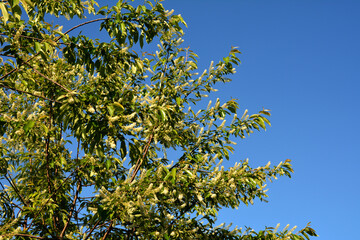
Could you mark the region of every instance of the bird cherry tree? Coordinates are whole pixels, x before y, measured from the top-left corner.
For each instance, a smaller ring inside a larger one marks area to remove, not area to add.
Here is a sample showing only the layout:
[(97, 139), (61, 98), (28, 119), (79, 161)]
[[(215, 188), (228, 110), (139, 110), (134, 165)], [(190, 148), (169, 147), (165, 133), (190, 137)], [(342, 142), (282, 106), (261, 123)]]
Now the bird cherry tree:
[[(181, 16), (165, 10), (160, 1), (146, 1), (142, 4), (121, 0), (113, 6), (99, 6), (94, 0), (1, 0), (0, 5), (1, 15), (0, 26), (0, 239), (259, 239), (307, 239), (311, 236), (316, 236), (315, 231), (308, 226), (295, 233), (294, 229), (278, 231), (271, 227), (257, 232), (249, 228), (232, 228), (216, 225), (216, 218), (221, 208), (252, 204), (255, 198), (266, 202), (265, 183), (281, 175), (289, 176), (293, 170), (288, 159), (274, 166), (251, 167), (248, 161), (239, 161), (229, 168), (224, 169), (223, 160), (229, 160), (235, 142), (257, 130), (265, 129), (270, 124), (267, 118), (271, 114), (265, 109), (253, 115), (240, 111), (236, 99), (208, 101), (207, 96), (215, 91), (215, 84), (230, 81), (229, 76), (235, 73), (239, 52), (235, 47), (218, 63), (211, 63), (208, 69), (198, 70), (197, 55), (188, 48), (183, 47), (183, 28), (186, 24)], [(95, 29), (111, 40), (102, 40), (77, 32), (85, 27)], [(68, 21), (67, 26), (80, 19), (81, 23), (68, 28), (56, 24)]]

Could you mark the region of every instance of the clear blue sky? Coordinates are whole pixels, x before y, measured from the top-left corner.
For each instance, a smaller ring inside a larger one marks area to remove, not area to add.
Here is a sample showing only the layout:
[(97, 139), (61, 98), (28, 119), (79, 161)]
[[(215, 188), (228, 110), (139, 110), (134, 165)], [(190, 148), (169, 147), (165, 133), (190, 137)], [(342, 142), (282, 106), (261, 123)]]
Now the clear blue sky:
[(221, 211), (219, 219), (240, 226), (249, 226), (260, 229), (266, 226), (274, 226), (279, 222), (283, 228), (286, 224), (302, 227), (310, 220), (322, 240), (355, 239), (359, 228), (360, 220), (359, 194), (360, 146), (359, 108), (360, 100), (360, 1), (338, 0), (334, 1), (328, 0), (240, 0), (214, 1), (168, 0), (163, 3), (168, 9), (174, 9), (176, 13), (181, 13), (188, 25), (185, 37), (185, 45), (189, 45), (200, 57), (200, 65), (206, 68), (211, 60), (217, 60), (226, 55), (231, 46), (238, 46), (241, 53), (242, 66), (238, 67), (232, 83), (221, 86), (218, 96), (226, 101), (231, 96), (239, 99), (240, 106), (252, 112), (256, 112), (264, 107), (272, 110), (272, 127), (266, 131), (252, 136), (238, 143), (237, 152), (231, 157), (232, 161), (249, 158), (251, 165), (255, 167), (270, 161), (275, 164), (288, 158), (292, 159), (295, 172), (291, 179), (281, 178), (269, 185), (269, 203), (256, 202), (253, 206)]

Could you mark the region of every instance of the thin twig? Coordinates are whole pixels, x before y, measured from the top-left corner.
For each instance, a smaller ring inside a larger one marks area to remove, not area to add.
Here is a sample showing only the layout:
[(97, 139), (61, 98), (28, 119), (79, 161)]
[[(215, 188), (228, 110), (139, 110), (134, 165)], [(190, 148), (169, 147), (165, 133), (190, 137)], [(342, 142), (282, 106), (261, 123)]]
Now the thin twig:
[(111, 220), (111, 222), (107, 230), (107, 231), (102, 239), (103, 240), (105, 240), (110, 232), (111, 231), (113, 222)]
[(67, 91), (67, 92), (72, 93), (71, 91), (66, 88), (62, 85), (51, 79), (46, 76), (38, 71), (36, 68), (27, 63), (24, 63), (28, 66), (34, 70), (34, 72), (35, 72), (49, 81), (50, 81), (55, 84)]
[(13, 55), (10, 55), (0, 54), (0, 56), (8, 57), (15, 58), (17, 58)]
[(6, 86), (2, 84), (0, 84), (0, 87), (5, 87), (3, 88), (11, 89), (11, 90), (23, 93), (36, 97), (51, 101), (51, 102), (62, 103), (60, 102), (55, 100), (42, 96), (35, 94), (25, 91), (17, 89), (12, 87)]
[(93, 231), (94, 231), (98, 224), (99, 224), (100, 220), (98, 220), (93, 227), (89, 232), (88, 235), (83, 239), (86, 240), (90, 237), (90, 236)]
[(50, 179), (49, 162), (49, 151), (50, 137), (49, 134), (46, 140), (45, 139), (46, 143), (46, 162), (47, 162), (46, 166), (47, 178), (48, 186), (48, 190), (50, 194), (52, 193), (52, 189), (51, 184), (52, 186)]
[(135, 166), (135, 169), (132, 175), (130, 182), (132, 182), (136, 176), (141, 166), (143, 161), (145, 158), (150, 146), (153, 136), (153, 134), (151, 134), (148, 141), (146, 146), (145, 146), (143, 154), (141, 158), (139, 158)]
[(0, 184), (2, 188), (3, 189), (5, 194), (7, 196), (9, 203), (11, 201), (10, 198), (10, 197), (5, 189), (5, 188), (1, 182), (0, 183)]
[[(9, 182), (19, 197), (24, 205), (27, 206), (29, 205), (26, 202), (26, 201), (20, 193), (12, 179), (9, 173), (8, 173), (4, 175), (5, 177)], [(8, 174), (8, 178), (7, 176)]]
[(111, 19), (112, 18), (98, 18), (100, 19), (96, 19), (89, 21), (85, 22), (73, 27), (67, 31), (62, 35), (58, 37), (55, 41), (57, 42), (58, 41), (65, 35), (74, 30), (75, 30), (75, 29), (87, 24), (95, 22), (100, 21)]
[[(31, 228), (33, 222), (38, 216), (42, 211), (46, 205), (52, 198), (57, 192), (57, 190), (59, 190), (67, 181), (76, 171), (76, 170), (74, 171), (70, 174), (69, 175), (59, 186), (59, 187), (55, 189), (55, 190), (45, 203), (43, 205), (35, 216), (30, 224), (27, 228), (26, 230), (30, 229), (30, 226)], [(85, 168), (87, 165), (86, 163), (83, 167)]]
[[(45, 39), (41, 39), (39, 38), (33, 37), (22, 35), (11, 35), (13, 36), (17, 36), (21, 37), (35, 40), (39, 41), (43, 41)], [(5, 36), (10, 36), (4, 33), (0, 33), (0, 35)]]
[(180, 164), (181, 163), (185, 160), (186, 156), (186, 155), (191, 154), (193, 154), (198, 148), (198, 146), (196, 146), (189, 152), (190, 153), (186, 152), (179, 158), (178, 162), (171, 167), (169, 168), (169, 172), (170, 171), (174, 168), (179, 166)]
[(23, 211), (23, 207), (22, 209), (21, 207), (10, 200), (10, 197), (5, 189), (5, 188), (1, 182), (0, 183), (0, 184), (2, 188), (3, 189), (6, 196), (7, 197), (4, 197), (8, 202), (18, 208), (22, 211)]
[[(68, 220), (65, 225), (60, 235), (60, 239), (61, 238), (63, 237), (74, 212), (76, 205), (76, 204), (80, 190), (81, 186), (81, 178), (78, 178), (77, 188), (75, 194), (72, 205), (72, 207), (69, 214), (68, 219)], [(79, 156), (79, 148), (80, 142), (78, 139), (77, 154), (77, 162), (78, 164)]]
[(72, 204), (73, 204), (69, 214), (68, 220), (65, 225), (60, 235), (60, 237), (61, 239), (64, 235), (70, 221), (74, 212), (74, 211), (76, 204), (79, 192), (81, 185), (81, 180), (79, 180), (76, 191), (74, 199)]
[(18, 234), (11, 235), (13, 234), (9, 235), (11, 234), (5, 235), (2, 236), (18, 236), (27, 237), (39, 239), (45, 239), (47, 238), (35, 236), (26, 234), (16, 233)]
[[(150, 136), (148, 141), (147, 144), (144, 149), (143, 156), (137, 161), (136, 166), (131, 178), (130, 182), (132, 182), (136, 176), (141, 167), (142, 163), (144, 160), (148, 151), (154, 134), (152, 133)], [(168, 61), (170, 53), (171, 48), (169, 47), (170, 45), (166, 48), (167, 54), (166, 62), (164, 63), (164, 67), (162, 70), (162, 72), (166, 74)], [(164, 84), (161, 84), (160, 95), (162, 94), (162, 90), (164, 86)]]
[[(13, 73), (19, 70), (18, 66), (17, 68), (15, 68), (7, 73), (1, 77), (0, 76), (0, 80), (1, 80)], [(28, 62), (30, 60), (29, 58)]]

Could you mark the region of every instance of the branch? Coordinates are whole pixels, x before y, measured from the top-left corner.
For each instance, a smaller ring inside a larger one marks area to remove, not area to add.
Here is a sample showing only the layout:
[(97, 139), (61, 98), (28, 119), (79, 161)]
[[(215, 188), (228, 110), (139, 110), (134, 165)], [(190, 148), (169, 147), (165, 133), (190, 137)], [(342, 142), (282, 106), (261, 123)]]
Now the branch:
[(8, 57), (15, 58), (17, 58), (13, 55), (10, 55), (0, 54), (0, 56)]
[(15, 72), (17, 72), (22, 65), (28, 63), (40, 54), (40, 52), (39, 52), (33, 56), (26, 61), (21, 64), (16, 68), (15, 68), (1, 77), (0, 76), (0, 80), (1, 80)]
[(109, 226), (107, 231), (102, 239), (103, 240), (105, 240), (110, 232), (111, 231), (113, 222), (111, 222)]
[[(78, 195), (80, 191), (81, 183), (81, 178), (79, 178), (78, 181), (77, 188), (75, 194), (74, 201), (73, 199), (72, 207), (69, 214), (68, 220), (65, 225), (60, 235), (60, 239), (61, 238), (63, 237), (74, 212), (76, 206), (76, 202), (78, 198)], [(77, 162), (79, 159), (79, 148), (80, 142), (78, 139), (77, 156)]]
[(101, 220), (98, 220), (93, 227), (89, 232), (88, 235), (83, 239), (86, 240), (90, 237), (91, 234), (95, 229), (98, 225), (100, 221)]
[[(145, 158), (146, 155), (148, 151), (153, 137), (153, 133), (152, 133), (149, 138), (147, 145), (145, 147), (144, 152), (142, 158), (138, 159), (136, 166), (130, 181), (131, 182), (133, 181), (140, 168), (142, 163)], [(170, 44), (169, 44), (166, 50), (167, 52), (166, 63), (165, 61), (164, 66), (162, 70), (163, 73), (166, 74), (167, 68), (167, 64), (169, 63), (169, 59), (171, 47)], [(162, 90), (164, 86), (163, 82), (161, 82), (161, 87), (159, 93), (160, 91), (160, 95), (162, 94)]]
[[(86, 232), (84, 233), (89, 232), (85, 238), (82, 240), (87, 240), (90, 236), (93, 231), (98, 227), (101, 227), (109, 223), (109, 222), (106, 222), (99, 225), (100, 220), (99, 219), (91, 229), (86, 231)], [(110, 220), (110, 226), (109, 225), (108, 232), (110, 227), (111, 225), (111, 229), (112, 227), (112, 223)]]
[(19, 234), (9, 235), (3, 235), (6, 236), (18, 236), (27, 237), (39, 239), (45, 239), (47, 238), (35, 236), (31, 235), (18, 233)]
[[(18, 205), (13, 202), (5, 189), (5, 188), (1, 182), (0, 181), (1, 188), (2, 186), (3, 192), (4, 192), (6, 196), (4, 196), (4, 200), (5, 199), (11, 204), (16, 207), (20, 209), (19, 213), (25, 210), (22, 209), (24, 208), (22, 208)], [(12, 213), (15, 217), (15, 209), (13, 209), (13, 213)]]
[[(9, 182), (11, 186), (12, 186), (16, 193), (19, 197), (20, 198), (22, 203), (26, 206), (27, 206), (27, 204), (25, 200), (21, 194), (20, 193), (16, 186), (11, 178), (10, 174), (8, 173), (4, 175), (5, 177)], [(9, 175), (9, 177), (6, 176)]]
[(10, 197), (5, 189), (5, 188), (1, 182), (0, 180), (0, 185), (2, 188), (3, 189), (8, 201), (11, 202)]
[(143, 156), (137, 160), (137, 162), (135, 166), (135, 169), (132, 175), (130, 182), (132, 182), (137, 174), (146, 155), (149, 149), (153, 136), (153, 134), (151, 134), (148, 141), (146, 147), (145, 145)]
[(76, 203), (80, 189), (81, 185), (80, 181), (82, 180), (79, 180), (76, 191), (75, 196), (74, 198), (72, 207), (69, 214), (68, 220), (65, 225), (60, 235), (60, 237), (61, 239), (64, 235), (70, 221), (74, 212), (74, 211), (76, 204)]
[(73, 93), (62, 85), (51, 79), (46, 76), (38, 71), (38, 70), (30, 65), (31, 64), (25, 63), (25, 64), (34, 70), (34, 72), (35, 72), (49, 81), (50, 81), (56, 85), (57, 85), (65, 90), (69, 93), (71, 94)]
[[(86, 22), (78, 25), (72, 28), (67, 31), (62, 35), (55, 39), (55, 42), (57, 42), (66, 34), (81, 26), (98, 21), (100, 21), (109, 19), (111, 18), (99, 18), (101, 19), (97, 19)], [(40, 52), (39, 52), (32, 57), (18, 66), (18, 67), (12, 70), (1, 77), (0, 76), (0, 81), (6, 77), (19, 70), (19, 66), (20, 68), (23, 64), (27, 64), (28, 63), (40, 54)]]
[(179, 167), (180, 163), (181, 163), (185, 160), (186, 156), (186, 155), (191, 154), (195, 152), (197, 150), (198, 146), (196, 146), (189, 152), (190, 153), (186, 152), (179, 158), (178, 162), (171, 167), (169, 169), (170, 172), (173, 168), (178, 167)]
[(18, 92), (23, 93), (39, 98), (51, 101), (51, 102), (60, 103), (62, 102), (60, 102), (55, 100), (42, 96), (35, 94), (25, 91), (14, 88), (0, 84), (0, 87), (2, 87), (13, 90), (13, 91), (17, 91)]
[(81, 26), (95, 22), (100, 21), (111, 19), (112, 18), (98, 18), (100, 19), (96, 19), (82, 23), (73, 27), (67, 31), (62, 35), (58, 37), (55, 41), (57, 42), (58, 41), (65, 35), (74, 30), (77, 28), (81, 27)]
[[(1, 80), (15, 72), (16, 72), (20, 69), (17, 68), (14, 68), (14, 69), (10, 71), (1, 77), (0, 76), (0, 80)], [(31, 60), (30, 58), (28, 61)]]
[[(17, 36), (30, 39), (39, 41), (43, 41), (45, 39), (41, 39), (39, 38), (33, 37), (22, 35), (18, 35)], [(0, 35), (5, 36), (10, 36), (4, 33), (0, 33)], [(12, 35), (12, 36), (16, 36), (17, 35)]]
[[(59, 187), (55, 189), (55, 190), (45, 203), (43, 205), (35, 216), (30, 224), (27, 228), (26, 230), (30, 229), (30, 228), (32, 225), (34, 221), (42, 211), (46, 205), (52, 198), (57, 192), (57, 190), (59, 190), (64, 184), (76, 171), (76, 170), (74, 171), (70, 174), (69, 175), (59, 186)], [(87, 165), (86, 163), (83, 167), (85, 168)]]
[[(49, 166), (49, 150), (50, 140), (50, 136), (51, 135), (47, 134), (47, 138), (45, 139), (46, 143), (46, 147), (45, 151), (46, 157), (46, 168), (47, 178), (48, 186), (48, 190), (50, 194), (53, 192), (52, 189), (51, 184), (52, 186), (50, 179), (51, 179), (50, 175)], [(50, 119), (49, 130), (51, 127), (51, 117), (50, 115)]]

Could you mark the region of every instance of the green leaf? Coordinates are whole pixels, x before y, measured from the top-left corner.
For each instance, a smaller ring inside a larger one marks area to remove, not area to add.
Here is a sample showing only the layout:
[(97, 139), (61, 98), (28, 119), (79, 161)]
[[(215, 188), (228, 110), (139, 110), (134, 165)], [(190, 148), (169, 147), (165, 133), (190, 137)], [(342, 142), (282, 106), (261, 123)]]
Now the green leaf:
[(27, 133), (28, 133), (31, 128), (33, 128), (33, 127), (35, 123), (36, 122), (31, 120), (29, 121), (25, 124), (23, 128), (26, 134)]
[(105, 11), (102, 11), (108, 9), (108, 6), (104, 6), (102, 7), (98, 10), (97, 14), (105, 15)]
[(183, 101), (182, 98), (178, 97), (177, 96), (176, 101), (179, 106), (182, 105)]
[(175, 184), (176, 176), (176, 168), (173, 168), (171, 171), (172, 179), (172, 183)]
[(21, 19), (22, 11), (20, 7), (21, 6), (15, 5), (16, 6), (12, 7), (12, 11), (15, 18), (20, 21)]
[[(0, 136), (3, 136), (5, 134), (6, 130), (6, 122), (5, 121), (1, 121), (0, 119)], [(0, 151), (0, 155), (1, 157), (1, 153)]]
[(121, 152), (121, 158), (125, 158), (126, 154), (126, 145), (125, 141), (121, 141), (120, 154)]
[(45, 137), (47, 135), (49, 131), (47, 126), (45, 125), (47, 124), (41, 124), (41, 128), (42, 128), (45, 134), (44, 133)]
[(182, 23), (186, 26), (184, 27), (187, 27), (187, 25), (183, 18), (182, 17), (180, 13), (178, 16), (177, 14), (177, 16), (181, 23)]
[(115, 111), (114, 107), (110, 105), (108, 105), (107, 108), (110, 116), (113, 116), (114, 115), (114, 111)]
[(167, 181), (167, 179), (171, 176), (171, 172), (169, 170), (167, 174), (164, 178), (163, 181)]
[(2, 12), (2, 18), (5, 23), (8, 21), (9, 17), (9, 15), (6, 7), (5, 2), (0, 2), (0, 8)]
[(9, 0), (9, 1), (11, 8), (15, 8), (13, 7), (18, 6), (19, 2), (19, 0)]
[(113, 106), (117, 107), (117, 109), (121, 111), (121, 112), (125, 110), (124, 106), (118, 102), (115, 102), (114, 101)]
[(167, 119), (167, 117), (165, 111), (161, 109), (159, 109), (160, 117), (162, 121), (166, 121)]
[(143, 48), (144, 44), (144, 35), (142, 31), (139, 39), (140, 47)]
[(265, 123), (262, 117), (258, 117), (256, 120), (256, 121), (260, 126), (262, 128), (266, 130), (266, 128)]
[(32, 6), (33, 5), (30, 0), (20, 0), (24, 9), (28, 14), (29, 10), (29, 6)]
[(234, 106), (230, 105), (227, 107), (230, 111), (230, 112), (235, 113), (236, 113), (236, 108)]
[(195, 69), (197, 69), (197, 64), (195, 63), (196, 62), (190, 61), (187, 63)]
[(122, 35), (126, 34), (126, 27), (124, 22), (121, 22), (120, 25), (121, 33)]
[(271, 125), (271, 124), (269, 120), (267, 118), (263, 117), (262, 118), (270, 127)]
[(109, 169), (110, 169), (110, 167), (112, 163), (111, 159), (107, 159), (106, 162), (106, 168)]
[(66, 159), (64, 157), (60, 157), (60, 162), (62, 166), (65, 166), (67, 163)]
[(241, 52), (236, 48), (238, 47), (232, 47), (230, 53), (237, 53), (241, 54)]
[(35, 47), (35, 51), (38, 52), (41, 50), (41, 44), (39, 42), (35, 41), (34, 43)]

